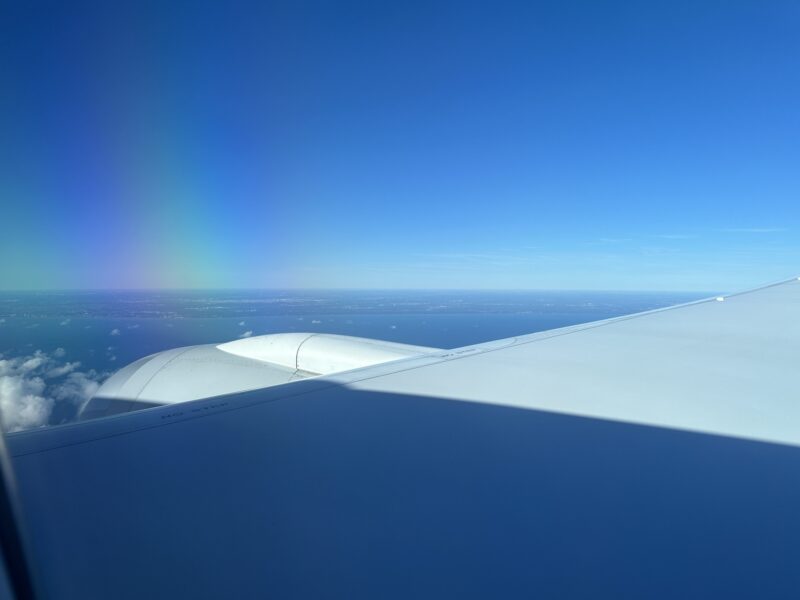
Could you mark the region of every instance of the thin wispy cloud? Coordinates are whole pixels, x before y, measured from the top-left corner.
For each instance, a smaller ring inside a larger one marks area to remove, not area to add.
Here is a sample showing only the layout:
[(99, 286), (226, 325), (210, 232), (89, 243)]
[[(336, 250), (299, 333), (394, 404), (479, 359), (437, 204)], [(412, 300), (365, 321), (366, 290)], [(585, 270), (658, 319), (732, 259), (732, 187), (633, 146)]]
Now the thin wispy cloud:
[(699, 236), (688, 234), (657, 234), (650, 237), (667, 240), (683, 240), (694, 239)]
[(786, 228), (773, 227), (755, 227), (751, 228), (730, 228), (720, 230), (726, 233), (748, 233), (760, 234), (779, 233), (788, 231)]
[(534, 263), (538, 257), (521, 253), (510, 253), (454, 252), (452, 253), (436, 253), (416, 255), (424, 260), (418, 261), (407, 265), (419, 268), (436, 268), (459, 269), (467, 268), (480, 269), (488, 267), (509, 267)]
[(530, 257), (513, 254), (495, 253), (481, 253), (459, 252), (453, 253), (438, 253), (421, 255), (430, 258), (434, 258), (479, 261), (512, 260), (525, 260)]
[(597, 239), (597, 241), (604, 244), (616, 244), (629, 242), (633, 241), (632, 238), (614, 238), (605, 237)]

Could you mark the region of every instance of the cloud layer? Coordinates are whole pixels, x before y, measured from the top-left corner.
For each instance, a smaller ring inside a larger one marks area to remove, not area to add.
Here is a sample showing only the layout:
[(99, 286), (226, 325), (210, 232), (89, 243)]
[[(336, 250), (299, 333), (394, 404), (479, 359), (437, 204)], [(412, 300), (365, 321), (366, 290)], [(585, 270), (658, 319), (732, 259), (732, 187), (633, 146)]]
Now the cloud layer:
[(105, 376), (93, 370), (79, 372), (80, 362), (70, 362), (63, 360), (66, 353), (61, 347), (50, 354), (38, 350), (31, 355), (5, 358), (0, 354), (0, 411), (2, 415), (3, 429), (10, 432), (47, 425), (56, 403), (67, 402), (78, 408), (96, 392)]

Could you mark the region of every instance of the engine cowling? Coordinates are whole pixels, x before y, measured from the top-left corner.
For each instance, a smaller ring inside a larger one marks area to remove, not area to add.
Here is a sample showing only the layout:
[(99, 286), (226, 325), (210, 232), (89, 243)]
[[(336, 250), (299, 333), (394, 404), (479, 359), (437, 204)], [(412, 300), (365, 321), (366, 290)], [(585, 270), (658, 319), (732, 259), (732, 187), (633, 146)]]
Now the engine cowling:
[(112, 375), (81, 410), (79, 419), (84, 420), (151, 407), (275, 386), (315, 376), (331, 374), (435, 352), (440, 349), (342, 335), (303, 333), (284, 333), (252, 337), (216, 345), (212, 344), (183, 347), (157, 353), (134, 362)]

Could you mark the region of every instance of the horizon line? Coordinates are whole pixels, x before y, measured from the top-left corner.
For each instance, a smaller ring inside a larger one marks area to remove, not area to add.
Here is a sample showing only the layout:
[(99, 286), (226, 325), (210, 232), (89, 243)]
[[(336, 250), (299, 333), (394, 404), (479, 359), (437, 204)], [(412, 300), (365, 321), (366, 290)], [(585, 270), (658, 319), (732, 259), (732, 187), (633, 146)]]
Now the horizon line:
[(630, 293), (720, 293), (709, 289), (653, 289), (631, 288), (563, 288), (529, 287), (511, 288), (447, 287), (438, 288), (412, 287), (387, 288), (381, 287), (186, 287), (164, 288), (133, 287), (107, 288), (90, 288), (26, 288), (6, 289), (0, 288), (0, 294), (17, 293), (108, 293), (153, 292), (200, 292), (209, 291), (218, 292), (222, 291), (231, 292), (316, 292), (320, 291), (329, 292), (335, 291), (358, 292), (502, 292), (603, 292)]

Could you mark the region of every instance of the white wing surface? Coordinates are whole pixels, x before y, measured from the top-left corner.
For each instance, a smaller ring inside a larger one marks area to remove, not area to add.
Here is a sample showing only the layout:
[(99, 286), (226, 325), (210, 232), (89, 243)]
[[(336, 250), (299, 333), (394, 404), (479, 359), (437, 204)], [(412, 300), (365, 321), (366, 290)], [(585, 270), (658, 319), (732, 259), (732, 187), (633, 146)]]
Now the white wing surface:
[(47, 598), (236, 597), (317, 598), (508, 597), (786, 597), (800, 586), (795, 557), (800, 534), (800, 281), (792, 280), (750, 292), (652, 312), (412, 358), (245, 393), (195, 401), (9, 437), (36, 568)]

